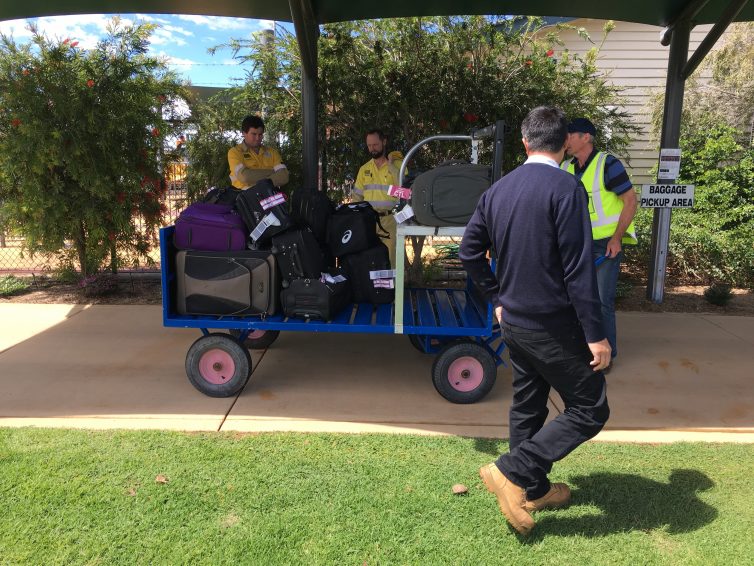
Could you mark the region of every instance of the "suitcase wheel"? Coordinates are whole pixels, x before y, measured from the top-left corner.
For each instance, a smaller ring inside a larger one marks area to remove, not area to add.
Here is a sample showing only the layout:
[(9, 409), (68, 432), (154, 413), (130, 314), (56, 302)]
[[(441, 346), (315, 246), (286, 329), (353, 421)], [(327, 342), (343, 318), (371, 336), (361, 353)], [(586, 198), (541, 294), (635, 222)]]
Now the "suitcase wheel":
[[(247, 348), (251, 350), (263, 350), (270, 346), (279, 336), (279, 331), (267, 330), (252, 330), (243, 344)], [(234, 330), (230, 330), (230, 335), (237, 339), (240, 335), (241, 330)]]
[(432, 369), (432, 377), (435, 388), (444, 398), (453, 403), (468, 404), (478, 401), (488, 394), (494, 385), (496, 379), (497, 367), (492, 353), (480, 344), (468, 340), (449, 344), (442, 349), (435, 358)]
[(186, 372), (189, 380), (196, 389), (208, 396), (215, 397), (229, 397), (235, 395), (241, 391), (249, 379), (251, 371), (251, 358), (248, 350), (232, 337), (227, 334), (213, 333), (201, 337), (192, 344), (187, 353), (185, 365)]

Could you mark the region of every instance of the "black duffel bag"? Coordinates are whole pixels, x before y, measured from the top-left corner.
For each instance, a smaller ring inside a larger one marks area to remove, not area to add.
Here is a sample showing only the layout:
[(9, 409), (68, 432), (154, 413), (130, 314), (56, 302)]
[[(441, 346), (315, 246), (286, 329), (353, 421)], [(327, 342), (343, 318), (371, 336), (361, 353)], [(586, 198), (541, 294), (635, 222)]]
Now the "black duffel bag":
[(368, 202), (356, 202), (339, 205), (331, 216), (328, 225), (328, 235), (327, 242), (331, 252), (336, 258), (360, 252), (373, 247), (381, 242), (377, 232), (378, 224), (381, 230), (386, 233), (379, 223), (379, 215)]

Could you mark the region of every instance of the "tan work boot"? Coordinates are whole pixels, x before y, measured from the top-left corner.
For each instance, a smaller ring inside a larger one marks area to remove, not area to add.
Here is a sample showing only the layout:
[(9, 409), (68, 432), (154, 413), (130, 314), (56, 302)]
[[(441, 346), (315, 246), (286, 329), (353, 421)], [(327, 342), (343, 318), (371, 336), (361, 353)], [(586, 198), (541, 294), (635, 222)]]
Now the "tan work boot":
[(493, 462), (482, 467), (479, 472), (481, 478), (489, 491), (496, 495), (501, 511), (511, 526), (519, 533), (527, 536), (535, 526), (535, 522), (528, 511), (524, 507), (526, 502), (524, 489), (508, 480), (499, 470)]
[(563, 483), (552, 483), (550, 489), (543, 497), (533, 500), (526, 500), (524, 504), (524, 509), (531, 513), (545, 509), (564, 507), (570, 503), (571, 495), (570, 487)]

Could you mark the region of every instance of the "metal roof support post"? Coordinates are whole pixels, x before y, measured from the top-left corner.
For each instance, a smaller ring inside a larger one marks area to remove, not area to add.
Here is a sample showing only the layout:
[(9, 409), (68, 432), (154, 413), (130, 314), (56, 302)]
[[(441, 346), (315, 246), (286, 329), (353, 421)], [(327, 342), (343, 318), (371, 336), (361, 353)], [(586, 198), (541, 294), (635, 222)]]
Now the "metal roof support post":
[(303, 159), (303, 183), (305, 187), (318, 188), (318, 178), (318, 81), (317, 58), (317, 41), (319, 34), (319, 28), (314, 17), (311, 0), (289, 0), (290, 8), (300, 52), (302, 72), (301, 84), (302, 96), (302, 137)]
[[(662, 132), (661, 137), (661, 148), (679, 148), (681, 119), (685, 84), (683, 73), (688, 57), (691, 24), (689, 19), (684, 19), (675, 23), (673, 27), (670, 47), (666, 85)], [(663, 299), (672, 208), (655, 208), (654, 212), (647, 298), (656, 303), (661, 303)], [(658, 178), (658, 183), (673, 183), (676, 179), (666, 179)]]

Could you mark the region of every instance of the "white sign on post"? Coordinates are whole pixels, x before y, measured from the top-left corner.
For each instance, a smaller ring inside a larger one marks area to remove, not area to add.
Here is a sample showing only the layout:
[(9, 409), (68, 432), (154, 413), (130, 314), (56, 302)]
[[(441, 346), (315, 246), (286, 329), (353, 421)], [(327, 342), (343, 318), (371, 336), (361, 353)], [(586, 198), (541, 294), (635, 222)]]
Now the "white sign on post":
[(670, 179), (674, 180), (678, 178), (680, 169), (681, 155), (681, 149), (663, 148), (660, 151), (658, 179)]
[(642, 188), (640, 204), (641, 208), (690, 208), (694, 206), (694, 201), (695, 185), (655, 184), (644, 184)]

